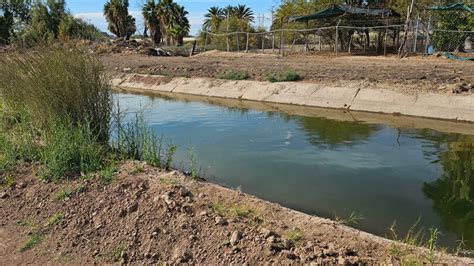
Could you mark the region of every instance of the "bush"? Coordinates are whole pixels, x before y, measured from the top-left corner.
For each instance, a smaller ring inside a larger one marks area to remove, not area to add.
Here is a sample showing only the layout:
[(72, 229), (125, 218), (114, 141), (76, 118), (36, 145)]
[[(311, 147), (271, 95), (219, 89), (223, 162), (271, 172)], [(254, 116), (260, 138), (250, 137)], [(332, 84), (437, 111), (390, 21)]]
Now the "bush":
[[(433, 47), (437, 50), (442, 51), (452, 52), (457, 50), (463, 52), (465, 42), (468, 37), (474, 38), (474, 34), (471, 32), (466, 32), (474, 30), (474, 18), (471, 16), (465, 16), (462, 12), (452, 11), (437, 13), (437, 28), (439, 31), (434, 31), (432, 38)], [(456, 32), (458, 31), (466, 31), (464, 32)]]
[(282, 82), (297, 81), (301, 79), (300, 75), (296, 73), (296, 72), (292, 70), (289, 70), (284, 72), (278, 73), (272, 73), (268, 75), (267, 76), (267, 81), (274, 83), (275, 82)]
[(103, 165), (103, 157), (104, 151), (102, 147), (98, 142), (97, 135), (94, 134), (88, 123), (80, 124), (65, 120), (52, 123), (43, 136), (44, 144), (42, 148), (41, 160), (43, 168), (42, 178), (47, 180), (51, 179), (55, 180), (67, 175), (73, 175), (79, 173), (86, 175), (90, 173), (95, 172), (101, 169)]
[(0, 92), (3, 96), (7, 110), (12, 111), (26, 110), (32, 117), (32, 121), (36, 122), (40, 128), (46, 128), (49, 121), (61, 121), (66, 119), (81, 125), (88, 123), (93, 133), (98, 136), (99, 141), (104, 142), (108, 140), (110, 114), (112, 109), (112, 91), (102, 65), (98, 59), (90, 57), (86, 52), (74, 49), (70, 50), (59, 47), (49, 48), (41, 48), (36, 52), (26, 55), (12, 54), (0, 57)]
[(234, 71), (232, 70), (227, 72), (221, 73), (218, 77), (219, 79), (234, 80), (245, 80), (249, 78), (249, 74), (248, 76), (247, 72), (241, 71)]

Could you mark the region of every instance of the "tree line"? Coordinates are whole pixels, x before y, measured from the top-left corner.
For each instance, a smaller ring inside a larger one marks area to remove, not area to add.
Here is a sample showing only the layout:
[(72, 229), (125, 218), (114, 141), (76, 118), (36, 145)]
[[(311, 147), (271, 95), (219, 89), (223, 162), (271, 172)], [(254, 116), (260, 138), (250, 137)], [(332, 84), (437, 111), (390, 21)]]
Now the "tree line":
[(93, 25), (79, 18), (75, 18), (66, 8), (66, 4), (64, 0), (51, 0), (43, 1), (21, 0), (0, 0), (0, 44), (8, 44), (12, 42), (25, 46), (32, 46), (40, 42), (57, 39), (66, 40), (73, 38), (95, 40), (102, 38), (103, 34)]

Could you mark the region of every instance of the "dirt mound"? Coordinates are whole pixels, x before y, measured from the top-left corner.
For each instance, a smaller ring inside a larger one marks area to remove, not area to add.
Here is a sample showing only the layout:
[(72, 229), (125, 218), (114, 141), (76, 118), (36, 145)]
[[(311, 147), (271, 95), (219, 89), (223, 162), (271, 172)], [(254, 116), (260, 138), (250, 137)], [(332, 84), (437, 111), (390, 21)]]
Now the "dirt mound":
[[(116, 179), (109, 184), (97, 178), (86, 180), (79, 179), (58, 184), (42, 182), (31, 174), (35, 172), (35, 167), (26, 168), (16, 176), (16, 184), (10, 183), (10, 188), (0, 190), (0, 235), (1, 239), (0, 258), (4, 265), (59, 263), (81, 264), (118, 262), (135, 264), (167, 262), (172, 263), (218, 263), (305, 262), (351, 264), (355, 263), (400, 262), (395, 258), (390, 258), (387, 249), (393, 243), (341, 225), (331, 221), (295, 212), (241, 193), (203, 182), (194, 181), (179, 172), (166, 172), (135, 162), (129, 162), (119, 167)], [(448, 256), (439, 259), (445, 262), (461, 262)], [(427, 261), (422, 255), (416, 255), (416, 260)]]

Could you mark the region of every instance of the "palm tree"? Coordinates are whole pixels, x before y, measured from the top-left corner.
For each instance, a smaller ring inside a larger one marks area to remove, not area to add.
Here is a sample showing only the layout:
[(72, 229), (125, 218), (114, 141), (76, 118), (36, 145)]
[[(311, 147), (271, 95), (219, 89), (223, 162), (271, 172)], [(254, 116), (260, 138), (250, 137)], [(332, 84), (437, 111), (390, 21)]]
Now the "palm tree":
[(213, 6), (206, 11), (208, 12), (204, 15), (205, 19), (203, 25), (203, 29), (207, 31), (216, 32), (217, 32), (220, 24), (225, 17), (225, 15), (222, 9), (216, 6)]
[(249, 24), (253, 22), (254, 20), (254, 14), (251, 8), (250, 8), (245, 5), (240, 5), (240, 4), (233, 8), (233, 15), (238, 18), (241, 22), (246, 22), (244, 23)]
[(108, 24), (108, 30), (118, 37), (124, 37), (128, 39), (136, 30), (135, 20), (132, 16), (128, 14), (128, 7), (129, 5), (128, 0), (108, 0), (104, 6), (103, 12)]
[(170, 26), (170, 33), (174, 39), (175, 40), (176, 40), (178, 46), (182, 46), (184, 44), (183, 40), (185, 36), (189, 34), (190, 26), (189, 21), (187, 18), (188, 13), (183, 6), (181, 6), (177, 4), (175, 4), (173, 8), (171, 25)]
[(158, 17), (157, 9), (157, 5), (154, 0), (148, 0), (148, 2), (143, 6), (142, 13), (143, 16), (145, 21), (145, 25), (146, 25), (150, 33), (152, 39), (157, 46), (161, 43), (162, 34), (160, 26), (160, 21)]

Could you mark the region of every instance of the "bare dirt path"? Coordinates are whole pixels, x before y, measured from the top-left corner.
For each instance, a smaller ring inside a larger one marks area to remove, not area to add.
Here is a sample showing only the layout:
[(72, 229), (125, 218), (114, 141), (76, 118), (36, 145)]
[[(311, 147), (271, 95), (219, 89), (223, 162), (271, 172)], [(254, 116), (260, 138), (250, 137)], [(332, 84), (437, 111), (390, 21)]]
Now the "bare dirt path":
[(457, 86), (463, 84), (471, 88), (474, 84), (474, 62), (457, 61), (433, 57), (412, 57), (401, 60), (395, 57), (369, 56), (345, 56), (335, 57), (317, 55), (311, 56), (305, 56), (293, 55), (282, 58), (272, 55), (260, 55), (229, 53), (213, 51), (191, 57), (153, 57), (137, 54), (107, 54), (99, 56), (105, 64), (109, 72), (122, 72), (124, 68), (131, 68), (131, 72), (176, 76), (199, 77), (218, 77), (221, 73), (231, 70), (245, 71), (250, 75), (250, 79), (263, 81), (268, 74), (284, 70), (294, 70), (303, 78), (302, 82), (315, 82), (335, 86), (354, 85), (362, 87), (389, 89), (409, 93), (425, 92), (450, 93)]

